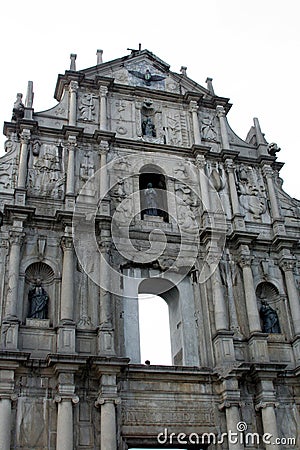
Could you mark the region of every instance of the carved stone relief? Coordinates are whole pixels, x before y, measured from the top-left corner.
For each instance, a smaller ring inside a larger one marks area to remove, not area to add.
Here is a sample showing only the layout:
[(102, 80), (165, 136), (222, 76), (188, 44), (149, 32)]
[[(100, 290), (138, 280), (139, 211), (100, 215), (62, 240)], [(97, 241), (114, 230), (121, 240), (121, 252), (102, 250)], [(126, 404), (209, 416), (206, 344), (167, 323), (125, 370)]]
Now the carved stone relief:
[(53, 144), (42, 144), (38, 156), (33, 156), (32, 161), (32, 168), (29, 169), (28, 174), (28, 190), (31, 194), (36, 195), (49, 196), (58, 199), (63, 198), (65, 178), (62, 169), (62, 157), (58, 147)]
[(78, 119), (81, 120), (86, 121), (93, 122), (96, 120), (97, 116), (98, 96), (93, 94), (94, 93), (84, 93), (79, 97), (78, 106), (78, 111), (79, 115)]
[(237, 170), (237, 188), (239, 196), (239, 200), (242, 207), (251, 215), (250, 218), (257, 221), (262, 222), (262, 216), (267, 210), (267, 203), (265, 187), (259, 173), (252, 167), (241, 164)]

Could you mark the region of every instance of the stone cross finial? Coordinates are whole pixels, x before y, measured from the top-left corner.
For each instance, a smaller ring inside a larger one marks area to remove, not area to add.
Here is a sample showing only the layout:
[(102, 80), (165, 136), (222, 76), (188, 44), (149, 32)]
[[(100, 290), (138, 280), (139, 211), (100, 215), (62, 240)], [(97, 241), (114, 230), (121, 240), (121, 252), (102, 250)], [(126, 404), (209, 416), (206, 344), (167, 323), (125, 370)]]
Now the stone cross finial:
[(71, 59), (70, 66), (70, 70), (75, 71), (76, 71), (76, 62), (77, 54), (70, 54), (70, 61)]
[(103, 50), (99, 49), (98, 48), (96, 53), (97, 57), (97, 65), (102, 64), (103, 62)]

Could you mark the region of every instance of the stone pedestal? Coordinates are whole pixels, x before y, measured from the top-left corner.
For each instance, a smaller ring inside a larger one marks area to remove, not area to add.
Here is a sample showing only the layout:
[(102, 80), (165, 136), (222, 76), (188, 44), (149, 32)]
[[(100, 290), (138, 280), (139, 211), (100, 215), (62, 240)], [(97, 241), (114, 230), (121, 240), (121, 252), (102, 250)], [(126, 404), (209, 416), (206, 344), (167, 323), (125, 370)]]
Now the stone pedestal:
[(215, 336), (213, 340), (215, 349), (216, 365), (221, 365), (235, 361), (235, 354), (234, 350), (233, 337), (234, 333), (229, 331), (227, 332), (220, 332)]
[(260, 333), (256, 332), (257, 333), (253, 333), (248, 342), (249, 348), (249, 353), (250, 361), (254, 362), (265, 363), (270, 361), (268, 349), (267, 337), (268, 335), (264, 333)]
[(65, 354), (75, 353), (76, 348), (75, 347), (76, 339), (76, 335), (75, 324), (69, 323), (71, 324), (62, 324), (64, 325), (58, 327), (57, 336), (57, 351), (60, 353), (67, 353)]

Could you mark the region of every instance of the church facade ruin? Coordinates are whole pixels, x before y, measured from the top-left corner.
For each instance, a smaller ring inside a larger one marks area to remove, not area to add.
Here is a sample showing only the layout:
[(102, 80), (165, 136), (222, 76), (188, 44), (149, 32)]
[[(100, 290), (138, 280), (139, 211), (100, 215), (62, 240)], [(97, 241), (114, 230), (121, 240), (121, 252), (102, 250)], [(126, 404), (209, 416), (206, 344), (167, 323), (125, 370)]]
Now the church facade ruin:
[[(300, 202), (284, 192), (279, 174), (283, 164), (277, 160), (278, 145), (267, 142), (256, 118), (245, 140), (237, 136), (228, 123), (229, 99), (215, 95), (211, 78), (207, 79), (205, 88), (189, 78), (184, 66), (179, 74), (171, 71), (169, 65), (147, 50), (138, 49), (123, 57), (109, 62), (102, 62), (102, 51), (97, 51), (97, 65), (84, 70), (76, 70), (76, 55), (71, 55), (70, 69), (58, 77), (55, 91), (56, 107), (37, 113), (33, 108), (33, 86), (29, 81), (26, 99), (17, 94), (11, 121), (4, 123), (5, 153), (0, 160), (0, 253), (0, 313), (1, 335), (0, 361), (0, 449), (125, 450), (136, 448), (229, 449), (290, 449), (300, 447), (300, 310), (299, 297), (300, 275)], [(140, 360), (139, 294), (159, 295), (168, 305), (172, 365), (153, 365)], [(236, 432), (237, 441), (228, 437)]]

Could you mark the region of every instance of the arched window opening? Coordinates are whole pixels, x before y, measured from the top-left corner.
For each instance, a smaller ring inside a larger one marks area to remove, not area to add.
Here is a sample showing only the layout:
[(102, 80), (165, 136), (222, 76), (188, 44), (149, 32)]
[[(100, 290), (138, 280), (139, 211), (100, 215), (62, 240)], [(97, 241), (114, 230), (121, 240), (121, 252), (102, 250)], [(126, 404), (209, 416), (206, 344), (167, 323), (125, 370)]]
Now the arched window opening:
[[(171, 365), (183, 365), (183, 349), (182, 322), (179, 304), (179, 293), (177, 288), (173, 283), (168, 280), (160, 278), (147, 278), (140, 283), (138, 291), (139, 295), (139, 320), (140, 334), (141, 362), (150, 361), (150, 364)], [(152, 360), (149, 358), (151, 353)]]
[(149, 363), (152, 365), (172, 365), (171, 348), (168, 305), (160, 296), (149, 294), (139, 294), (139, 317), (140, 339), (141, 362)]
[(161, 173), (152, 171), (150, 172), (148, 168), (148, 171), (141, 173), (139, 179), (139, 184), (141, 207), (141, 220), (145, 219), (145, 216), (152, 216), (161, 217), (165, 223), (169, 221), (167, 208), (167, 204), (166, 185), (165, 176)]

